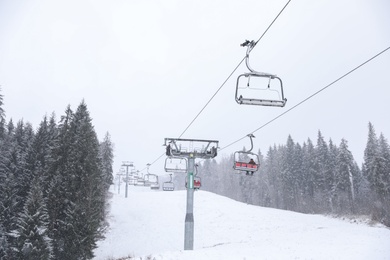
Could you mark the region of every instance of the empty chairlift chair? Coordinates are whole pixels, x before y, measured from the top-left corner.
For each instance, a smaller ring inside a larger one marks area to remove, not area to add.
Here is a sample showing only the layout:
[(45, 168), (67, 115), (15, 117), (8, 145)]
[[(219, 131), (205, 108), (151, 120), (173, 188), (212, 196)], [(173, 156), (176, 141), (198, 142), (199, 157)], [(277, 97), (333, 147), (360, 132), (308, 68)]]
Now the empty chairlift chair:
[(172, 174), (170, 174), (170, 181), (163, 182), (163, 186), (162, 184), (163, 191), (174, 191), (175, 187), (173, 182), (172, 179)]
[[(256, 42), (247, 40), (247, 41), (240, 45), (247, 48), (246, 57), (246, 66), (250, 72), (242, 74), (237, 78), (235, 98), (236, 102), (239, 104), (267, 106), (284, 107), (287, 100), (284, 96), (283, 89), (283, 84), (281, 79), (275, 75), (267, 73), (257, 71), (253, 70), (249, 64), (249, 55), (251, 51), (255, 46)], [(246, 81), (242, 79), (247, 79)]]
[(151, 188), (152, 189), (159, 189), (160, 187), (159, 183), (158, 176), (149, 172), (149, 168), (150, 164), (147, 164), (147, 174), (145, 174), (144, 178), (145, 182), (145, 186), (147, 186)]

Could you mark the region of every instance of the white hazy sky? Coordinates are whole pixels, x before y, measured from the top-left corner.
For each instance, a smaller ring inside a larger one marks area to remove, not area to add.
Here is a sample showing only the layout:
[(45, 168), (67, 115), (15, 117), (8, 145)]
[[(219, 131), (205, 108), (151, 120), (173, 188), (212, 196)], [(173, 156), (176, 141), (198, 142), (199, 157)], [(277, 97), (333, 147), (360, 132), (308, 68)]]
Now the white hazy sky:
[[(115, 159), (114, 172), (118, 172), (122, 161), (133, 161), (137, 169), (141, 169), (164, 153), (163, 141), (165, 137), (178, 137), (221, 85), (245, 55), (245, 49), (239, 46), (246, 39), (255, 40), (259, 38), (287, 1), (244, 0), (188, 1), (171, 0), (131, 1), (86, 0), (54, 1), (50, 0), (26, 1), (0, 0), (0, 82), (7, 119), (30, 121), (36, 128), (45, 114), (56, 113), (58, 120), (69, 104), (75, 110), (82, 99), (86, 101), (100, 140), (108, 130), (115, 145)], [(242, 65), (182, 137), (186, 138), (219, 140), (221, 148), (250, 133), (363, 62), (390, 46), (390, 2), (386, 0), (349, 0), (297, 1), (293, 0), (251, 53), (251, 64), (254, 69), (276, 74), (283, 80), (285, 95), (288, 100), (285, 108), (237, 105), (234, 100), (236, 77), (246, 71), (246, 66)], [(321, 130), (327, 141), (330, 137), (338, 145), (342, 137), (348, 140), (350, 149), (359, 164), (363, 161), (363, 152), (367, 141), (368, 121), (372, 122), (377, 132), (390, 139), (390, 124), (388, 114), (390, 110), (390, 50), (321, 93), (255, 133), (254, 146), (265, 154), (271, 144), (285, 144), (288, 135), (301, 144), (310, 137), (316, 143), (317, 131)], [(222, 151), (222, 156), (249, 145), (249, 140), (244, 140)], [(149, 169), (154, 174), (163, 174), (163, 157)]]

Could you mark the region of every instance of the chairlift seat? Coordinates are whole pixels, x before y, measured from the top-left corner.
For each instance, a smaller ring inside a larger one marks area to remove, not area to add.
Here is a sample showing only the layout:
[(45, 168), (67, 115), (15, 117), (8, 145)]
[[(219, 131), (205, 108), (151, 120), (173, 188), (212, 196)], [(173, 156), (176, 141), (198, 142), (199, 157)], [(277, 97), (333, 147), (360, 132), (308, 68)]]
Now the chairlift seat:
[(160, 185), (157, 183), (152, 183), (150, 186), (151, 189), (156, 190), (160, 188)]
[(261, 99), (247, 98), (243, 98), (241, 95), (237, 100), (238, 103), (241, 104), (252, 105), (267, 106), (280, 107), (284, 107), (286, 103), (286, 99), (282, 100), (273, 100)]
[(236, 170), (245, 171), (254, 172), (258, 170), (258, 165), (256, 164), (251, 164), (244, 162), (235, 162), (235, 166), (234, 169)]
[(172, 186), (163, 186), (163, 191), (174, 191), (174, 187)]
[(194, 189), (200, 189), (201, 185), (201, 181), (199, 180), (194, 180)]

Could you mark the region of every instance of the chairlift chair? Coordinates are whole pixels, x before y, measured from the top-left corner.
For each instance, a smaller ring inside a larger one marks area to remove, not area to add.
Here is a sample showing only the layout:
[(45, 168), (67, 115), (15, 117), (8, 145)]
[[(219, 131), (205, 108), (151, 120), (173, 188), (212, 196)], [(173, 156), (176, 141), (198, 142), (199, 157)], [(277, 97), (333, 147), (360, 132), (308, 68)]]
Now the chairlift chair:
[(159, 189), (160, 187), (159, 183), (158, 176), (154, 174), (148, 174), (147, 177), (148, 187), (149, 185), (151, 189)]
[[(247, 151), (236, 151), (234, 154), (234, 163), (233, 168), (236, 170), (243, 172), (245, 171), (247, 174), (251, 174), (251, 175), (259, 169), (260, 163), (259, 157), (256, 153), (251, 152), (253, 148), (253, 143), (252, 138), (255, 136), (252, 134), (248, 134), (249, 139), (250, 137), (251, 143), (251, 148)], [(253, 160), (243, 162), (242, 159), (243, 157), (248, 159), (248, 158)]]
[(174, 183), (172, 181), (172, 174), (170, 174), (170, 181), (168, 181), (164, 182), (162, 187), (163, 189), (163, 191), (174, 191)]
[(182, 173), (186, 173), (187, 172), (188, 164), (187, 159), (182, 157), (180, 157), (170, 156), (166, 158), (164, 168), (166, 172)]
[[(247, 40), (247, 41), (240, 45), (247, 48), (246, 55), (246, 65), (250, 72), (242, 74), (237, 78), (236, 88), (235, 99), (238, 104), (255, 105), (265, 106), (284, 107), (287, 100), (284, 96), (283, 89), (283, 83), (281, 79), (275, 75), (267, 73), (261, 72), (256, 71), (252, 69), (249, 63), (249, 55), (251, 51), (255, 46), (256, 42)], [(262, 81), (263, 85), (258, 82), (262, 80), (266, 80), (265, 85)], [(245, 77), (247, 79), (246, 83), (242, 84), (242, 82)], [(251, 80), (256, 82), (251, 82)]]
[(130, 175), (129, 178), (129, 185), (135, 185), (135, 184), (137, 180), (137, 179), (134, 175)]
[(143, 185), (150, 187), (152, 189), (159, 189), (160, 187), (159, 183), (158, 176), (149, 172), (149, 168), (151, 164), (148, 163), (147, 166), (147, 174), (144, 175), (145, 184)]
[(137, 186), (145, 186), (145, 180), (142, 178), (137, 178), (137, 179), (134, 185)]

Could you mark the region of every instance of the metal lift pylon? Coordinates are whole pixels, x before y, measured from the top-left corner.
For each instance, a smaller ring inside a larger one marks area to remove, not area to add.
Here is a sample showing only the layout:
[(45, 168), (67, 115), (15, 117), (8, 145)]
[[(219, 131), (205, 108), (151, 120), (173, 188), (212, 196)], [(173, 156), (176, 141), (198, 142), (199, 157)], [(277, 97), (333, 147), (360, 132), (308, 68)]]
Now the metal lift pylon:
[(187, 188), (187, 202), (186, 206), (185, 227), (184, 250), (193, 250), (194, 242), (194, 216), (193, 212), (194, 198), (194, 174), (195, 158), (209, 159), (217, 156), (218, 141), (212, 140), (187, 139), (169, 138), (165, 138), (166, 154), (168, 156), (184, 157), (188, 159), (187, 178), (188, 187)]

